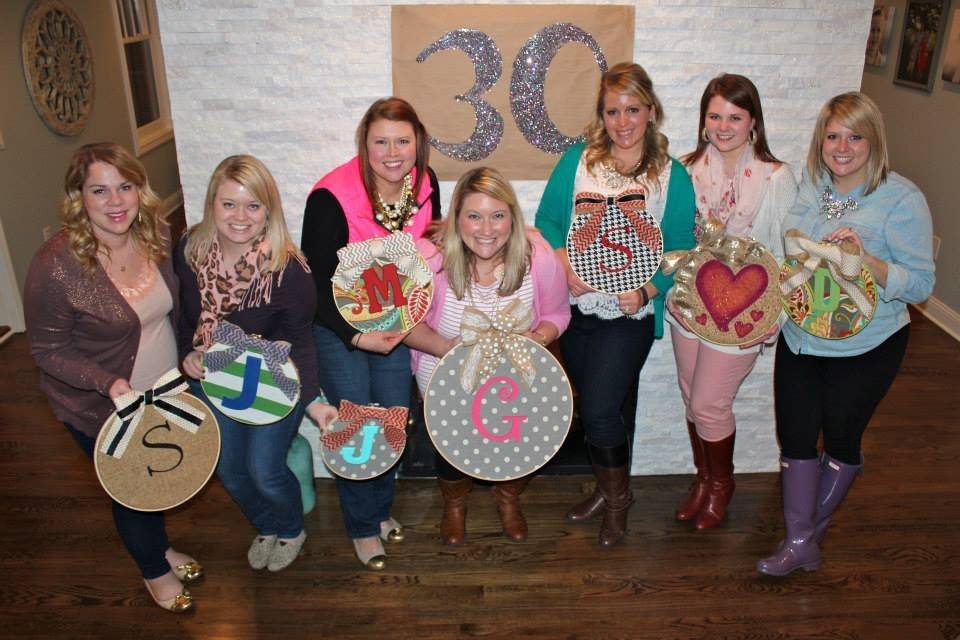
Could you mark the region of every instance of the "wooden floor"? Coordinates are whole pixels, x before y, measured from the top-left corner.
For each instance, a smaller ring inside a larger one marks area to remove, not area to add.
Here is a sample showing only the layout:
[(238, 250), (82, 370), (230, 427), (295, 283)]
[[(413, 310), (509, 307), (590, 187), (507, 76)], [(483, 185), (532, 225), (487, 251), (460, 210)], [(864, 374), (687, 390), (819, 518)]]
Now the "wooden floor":
[(823, 546), (822, 570), (781, 579), (763, 578), (754, 571), (755, 560), (772, 549), (782, 535), (778, 480), (774, 474), (740, 475), (729, 519), (721, 528), (700, 534), (673, 520), (671, 512), (690, 479), (679, 476), (633, 478), (637, 502), (630, 514), (630, 531), (625, 543), (610, 551), (595, 547), (595, 525), (566, 525), (561, 514), (589, 485), (589, 477), (537, 477), (523, 498), (532, 533), (526, 544), (510, 544), (500, 536), (489, 492), (477, 489), (471, 494), (468, 542), (459, 548), (444, 548), (438, 541), (439, 495), (432, 480), (401, 480), (394, 514), (408, 525), (408, 541), (391, 548), (389, 570), (371, 573), (359, 566), (343, 533), (332, 481), (318, 481), (319, 505), (308, 517), (306, 555), (280, 575), (249, 570), (244, 555), (253, 533), (216, 480), (193, 502), (169, 515), (168, 529), (176, 547), (193, 554), (206, 565), (208, 578), (193, 589), (198, 607), (186, 617), (163, 612), (152, 604), (113, 530), (108, 503), (85, 457), (53, 417), (37, 387), (38, 376), (21, 333), (0, 349), (0, 596), (0, 637), (45, 638), (507, 638), (780, 638), (956, 640), (960, 628), (960, 346), (923, 318), (916, 316), (905, 366), (866, 434), (866, 471), (837, 515)]

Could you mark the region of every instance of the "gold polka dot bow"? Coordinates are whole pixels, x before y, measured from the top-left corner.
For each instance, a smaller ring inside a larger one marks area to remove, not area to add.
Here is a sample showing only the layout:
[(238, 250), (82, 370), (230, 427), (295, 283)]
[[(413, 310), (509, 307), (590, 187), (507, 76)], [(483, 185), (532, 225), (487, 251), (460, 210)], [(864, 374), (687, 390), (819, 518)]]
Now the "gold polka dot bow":
[(461, 325), (462, 343), (470, 348), (464, 360), (460, 374), (460, 384), (465, 391), (472, 393), (480, 383), (493, 375), (505, 356), (528, 386), (532, 384), (536, 374), (529, 350), (529, 342), (522, 334), (530, 330), (533, 317), (532, 309), (520, 300), (514, 299), (504, 309), (496, 311), (492, 318), (475, 307), (465, 307)]

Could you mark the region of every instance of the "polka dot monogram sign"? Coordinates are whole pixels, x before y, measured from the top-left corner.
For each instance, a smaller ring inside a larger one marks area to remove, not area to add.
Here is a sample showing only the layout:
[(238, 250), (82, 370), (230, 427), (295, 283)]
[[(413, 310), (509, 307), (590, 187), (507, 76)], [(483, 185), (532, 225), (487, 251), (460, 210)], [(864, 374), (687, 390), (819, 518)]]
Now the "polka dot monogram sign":
[(296, 368), (289, 358), (290, 344), (283, 342), (274, 342), (249, 335), (237, 326), (222, 319), (213, 333), (214, 342), (202, 358), (205, 372), (201, 385), (209, 400), (224, 414), (241, 422), (253, 425), (266, 425), (275, 423), (287, 416), (297, 404), (300, 394), (300, 379)]
[(743, 345), (753, 343), (767, 335), (777, 322), (781, 311), (777, 284), (779, 265), (771, 252), (752, 239), (725, 235), (724, 224), (712, 218), (707, 221), (697, 246), (693, 250), (669, 252), (664, 258), (664, 273), (674, 273), (674, 285), (671, 289), (669, 309), (696, 335), (712, 343), (723, 345)]
[(604, 293), (617, 294), (638, 289), (648, 282), (655, 274), (660, 265), (662, 254), (662, 234), (657, 222), (646, 209), (645, 192), (640, 188), (632, 188), (608, 198), (599, 193), (587, 192), (577, 193), (575, 199), (575, 214), (568, 232), (566, 246), (569, 262), (576, 275), (591, 288)]
[(153, 388), (144, 392), (132, 391), (113, 400), (118, 408), (101, 429), (95, 444), (94, 462), (97, 476), (106, 492), (117, 502), (129, 508), (142, 511), (162, 511), (184, 503), (200, 491), (214, 472), (220, 452), (220, 432), (214, 415), (204, 403), (186, 392), (187, 384), (176, 370), (172, 370), (159, 379)]
[(422, 256), (416, 250), (412, 236), (405, 232), (395, 232), (384, 238), (376, 238), (349, 244), (338, 251), (339, 264), (332, 278), (334, 299), (340, 314), (352, 326), (361, 332), (380, 331), (407, 331), (426, 316), (433, 294), (432, 273)]
[(861, 252), (855, 243), (849, 242), (838, 244), (815, 242), (794, 228), (785, 233), (785, 261), (780, 272), (780, 288), (783, 306), (789, 318), (808, 334), (825, 339), (843, 339), (859, 333), (872, 319), (878, 295), (875, 282), (871, 272), (863, 262)]
[(473, 477), (494, 481), (508, 480), (528, 475), (543, 466), (559, 451), (569, 430), (573, 408), (571, 387), (561, 366), (548, 350), (519, 333), (529, 328), (529, 314), (525, 326), (518, 322), (522, 302), (515, 300), (491, 320), (474, 308), (465, 309), (463, 341), (439, 361), (425, 392), (424, 411), (428, 434), (440, 454), (454, 467)]
[(333, 423), (333, 430), (322, 435), (320, 439), (322, 460), (329, 470), (337, 476), (353, 480), (366, 480), (382, 475), (391, 469), (401, 457), (405, 447), (408, 409), (404, 407), (361, 406), (345, 400), (340, 403), (338, 419)]

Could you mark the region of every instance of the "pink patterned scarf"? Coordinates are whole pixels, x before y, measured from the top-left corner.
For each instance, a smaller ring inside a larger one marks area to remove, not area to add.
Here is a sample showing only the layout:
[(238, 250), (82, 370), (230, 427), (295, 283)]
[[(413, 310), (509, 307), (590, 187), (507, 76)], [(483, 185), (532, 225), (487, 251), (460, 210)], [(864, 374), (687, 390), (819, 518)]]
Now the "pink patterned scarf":
[(776, 163), (765, 162), (756, 158), (752, 145), (747, 145), (740, 156), (732, 179), (724, 175), (722, 156), (713, 144), (708, 144), (705, 152), (689, 169), (696, 195), (696, 201), (699, 218), (712, 217), (724, 223), (728, 235), (750, 236), (753, 222), (762, 203), (771, 176), (777, 167)]

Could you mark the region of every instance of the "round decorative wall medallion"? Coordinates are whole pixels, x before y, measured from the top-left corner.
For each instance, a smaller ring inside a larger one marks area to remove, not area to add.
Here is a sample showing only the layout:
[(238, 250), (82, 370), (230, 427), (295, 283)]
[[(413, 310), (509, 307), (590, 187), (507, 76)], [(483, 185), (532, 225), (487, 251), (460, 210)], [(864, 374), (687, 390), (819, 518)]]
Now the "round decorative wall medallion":
[(93, 107), (95, 84), (92, 53), (87, 36), (79, 19), (73, 11), (58, 0), (39, 0), (27, 11), (21, 34), (22, 59), (26, 81), (35, 109), (49, 128), (60, 135), (78, 135), (85, 127)]

